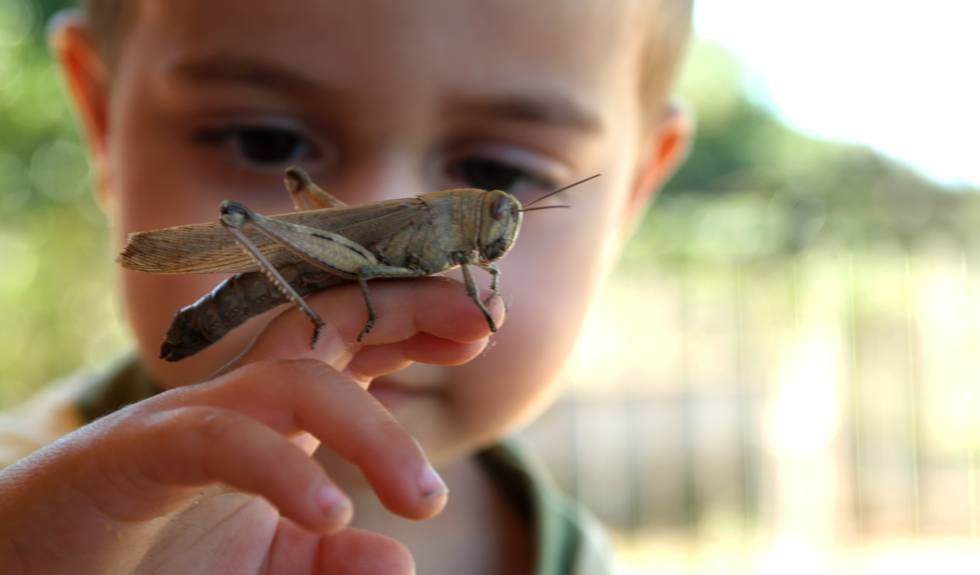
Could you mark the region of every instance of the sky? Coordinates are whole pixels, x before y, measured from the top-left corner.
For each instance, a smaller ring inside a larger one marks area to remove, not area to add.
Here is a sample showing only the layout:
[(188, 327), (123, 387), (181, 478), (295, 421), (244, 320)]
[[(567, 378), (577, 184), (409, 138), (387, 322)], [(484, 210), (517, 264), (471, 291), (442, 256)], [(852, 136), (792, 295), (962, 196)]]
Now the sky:
[(970, 0), (746, 0), (695, 0), (695, 31), (700, 38), (728, 48), (742, 64), (750, 97), (765, 105), (794, 128), (821, 138), (865, 144), (914, 168), (939, 183), (980, 188), (980, 32), (980, 1)]

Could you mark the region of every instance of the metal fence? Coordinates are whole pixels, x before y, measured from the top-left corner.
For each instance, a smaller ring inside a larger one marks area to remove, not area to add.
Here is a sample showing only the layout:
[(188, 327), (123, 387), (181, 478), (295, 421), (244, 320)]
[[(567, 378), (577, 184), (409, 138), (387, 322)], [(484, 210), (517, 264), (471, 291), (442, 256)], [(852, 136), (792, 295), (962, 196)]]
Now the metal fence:
[(636, 275), (619, 274), (598, 305), (565, 378), (569, 388), (552, 409), (521, 434), (552, 468), (560, 484), (584, 503), (623, 538), (676, 536), (700, 543), (715, 538), (747, 542), (793, 539), (828, 548), (897, 539), (976, 538), (978, 518), (978, 460), (980, 400), (977, 383), (980, 344), (980, 285), (972, 258), (954, 247), (939, 245), (917, 250), (867, 254), (821, 251), (786, 260), (679, 266)]

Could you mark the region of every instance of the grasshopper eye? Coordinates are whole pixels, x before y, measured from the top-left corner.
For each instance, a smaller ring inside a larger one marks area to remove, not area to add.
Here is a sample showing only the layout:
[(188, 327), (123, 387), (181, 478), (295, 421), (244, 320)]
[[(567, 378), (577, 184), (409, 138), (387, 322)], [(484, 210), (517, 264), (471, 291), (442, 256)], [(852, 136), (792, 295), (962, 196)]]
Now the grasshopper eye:
[(506, 215), (509, 210), (511, 203), (505, 195), (500, 195), (491, 209), (491, 215), (494, 220), (500, 220)]

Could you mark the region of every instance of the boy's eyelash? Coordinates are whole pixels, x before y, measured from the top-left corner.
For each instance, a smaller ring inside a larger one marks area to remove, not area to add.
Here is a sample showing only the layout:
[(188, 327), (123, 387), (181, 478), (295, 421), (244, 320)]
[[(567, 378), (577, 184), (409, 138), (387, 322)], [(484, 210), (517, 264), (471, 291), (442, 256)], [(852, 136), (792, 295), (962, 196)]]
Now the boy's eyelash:
[[(552, 161), (518, 147), (490, 145), (445, 160), (442, 177), (453, 187), (463, 186), (484, 189), (499, 189), (523, 198), (537, 197), (542, 193), (557, 188), (561, 178), (561, 169), (556, 167)], [(320, 160), (323, 152), (301, 130), (289, 127), (259, 123), (249, 124), (243, 123), (202, 128), (193, 133), (192, 140), (199, 145), (213, 149), (222, 156), (221, 161), (230, 160), (243, 169), (279, 170), (289, 165)]]
[(557, 187), (555, 179), (518, 163), (501, 159), (488, 155), (472, 154), (449, 162), (445, 169), (446, 175), (453, 183), (481, 189), (499, 189), (520, 197), (537, 196), (542, 190), (546, 191)]
[(202, 129), (193, 134), (193, 140), (197, 143), (208, 147), (229, 146), (236, 156), (235, 160), (261, 167), (281, 166), (307, 159), (314, 159), (319, 155), (313, 143), (298, 130), (283, 127), (258, 124), (243, 124)]

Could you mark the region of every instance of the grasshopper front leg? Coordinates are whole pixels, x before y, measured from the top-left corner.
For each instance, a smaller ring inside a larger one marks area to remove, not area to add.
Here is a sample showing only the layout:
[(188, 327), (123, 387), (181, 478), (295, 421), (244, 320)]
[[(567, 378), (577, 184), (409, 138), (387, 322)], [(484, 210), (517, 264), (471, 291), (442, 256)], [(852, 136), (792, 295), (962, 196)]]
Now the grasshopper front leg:
[[(369, 318), (367, 323), (358, 336), (357, 341), (361, 341), (362, 337), (372, 330), (376, 316), (369, 294), (367, 284), (367, 279), (384, 278), (390, 279), (420, 277), (429, 275), (427, 271), (388, 265), (378, 264), (363, 267), (358, 278), (368, 311)], [(460, 266), (462, 270), (467, 293), (485, 317), (491, 332), (497, 332), (497, 327), (493, 318), (484, 302), (480, 300), (478, 290), (474, 279), (466, 261), (461, 261)], [(493, 275), (492, 288), (495, 296), (497, 292), (499, 271), (493, 263), (479, 266)]]
[(489, 262), (491, 263), (480, 264), (476, 264), (486, 271), (491, 274), (491, 289), (494, 295), (499, 295), (499, 283), (500, 271), (495, 263)]
[[(497, 327), (491, 314), (484, 303), (479, 297), (479, 293), (471, 271), (467, 262), (460, 261), (460, 266), (462, 270), (467, 293), (471, 299), (476, 305), (484, 316), (492, 333), (497, 332)], [(497, 284), (496, 279), (499, 273), (494, 266), (493, 269), (497, 272), (493, 274), (492, 289), (495, 295)]]

